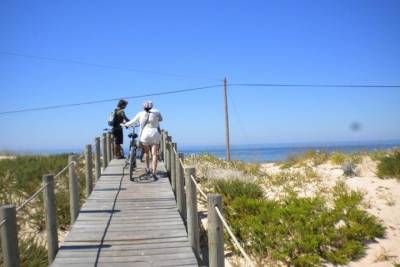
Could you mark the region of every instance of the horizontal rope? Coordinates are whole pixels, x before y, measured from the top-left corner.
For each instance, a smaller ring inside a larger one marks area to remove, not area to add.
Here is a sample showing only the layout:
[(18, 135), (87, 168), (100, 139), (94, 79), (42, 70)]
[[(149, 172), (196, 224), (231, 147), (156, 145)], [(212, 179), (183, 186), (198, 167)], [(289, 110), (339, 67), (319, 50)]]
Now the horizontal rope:
[(0, 227), (1, 227), (6, 223), (7, 219), (3, 219), (0, 223)]
[(74, 164), (76, 167), (76, 162), (74, 161), (72, 161), (59, 172), (54, 176), (54, 180), (55, 179), (63, 173), (68, 169), (70, 165)]
[(226, 222), (222, 214), (217, 206), (215, 208), (216, 212), (218, 215), (229, 235), (233, 241), (234, 244), (244, 257), (246, 259), (248, 266), (254, 267), (255, 266), (248, 255), (244, 250), (234, 235), (232, 231)]
[[(44, 190), (44, 188), (49, 184), (47, 183), (44, 185), (30, 197), (25, 201), (24, 201), (22, 205), (16, 209), (16, 212), (20, 211), (22, 209), (34, 199), (35, 199), (38, 194)], [(63, 169), (54, 176), (54, 180), (67, 170), (69, 166), (73, 164), (76, 166), (77, 162), (75, 161), (71, 161), (70, 163), (66, 165)]]
[(39, 193), (40, 193), (47, 187), (48, 183), (45, 184), (29, 198), (20, 206), (16, 209), (16, 212), (18, 212), (22, 209), (34, 199), (36, 198)]
[(198, 191), (203, 197), (204, 198), (207, 200), (207, 196), (201, 188), (193, 176), (194, 175), (190, 175), (190, 176), (196, 187)]
[(184, 164), (181, 158), (179, 158), (179, 161), (182, 167), (183, 168), (184, 168)]

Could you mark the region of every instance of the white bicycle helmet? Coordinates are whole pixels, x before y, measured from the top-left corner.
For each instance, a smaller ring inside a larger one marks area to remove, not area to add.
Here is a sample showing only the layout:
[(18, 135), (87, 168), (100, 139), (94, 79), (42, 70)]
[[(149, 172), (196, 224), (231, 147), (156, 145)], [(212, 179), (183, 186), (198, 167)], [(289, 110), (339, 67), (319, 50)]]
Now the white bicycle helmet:
[(145, 101), (143, 104), (143, 108), (149, 110), (153, 108), (153, 102), (151, 101)]

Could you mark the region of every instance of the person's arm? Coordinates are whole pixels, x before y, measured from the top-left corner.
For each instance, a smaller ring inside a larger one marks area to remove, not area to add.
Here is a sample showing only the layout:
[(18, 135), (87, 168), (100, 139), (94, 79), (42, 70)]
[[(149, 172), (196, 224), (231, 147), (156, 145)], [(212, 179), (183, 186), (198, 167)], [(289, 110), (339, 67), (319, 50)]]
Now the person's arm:
[(120, 124), (125, 127), (126, 127), (134, 125), (140, 120), (140, 113), (141, 112), (137, 113), (135, 117), (131, 120), (124, 124)]
[(124, 111), (122, 111), (122, 115), (124, 123), (125, 122), (129, 122), (130, 120), (126, 115)]
[(158, 114), (159, 122), (163, 121), (163, 118), (160, 112), (158, 112)]

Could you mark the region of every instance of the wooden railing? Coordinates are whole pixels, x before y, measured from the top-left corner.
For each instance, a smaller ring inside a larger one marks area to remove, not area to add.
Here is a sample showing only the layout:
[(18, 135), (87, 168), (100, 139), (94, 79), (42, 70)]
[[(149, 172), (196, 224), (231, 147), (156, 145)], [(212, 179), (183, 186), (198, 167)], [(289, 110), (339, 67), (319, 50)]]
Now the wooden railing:
[[(112, 148), (112, 137), (110, 133), (104, 133), (101, 138), (95, 137), (95, 152), (94, 177), (93, 173), (93, 158), (92, 145), (85, 145), (84, 156), (70, 155), (68, 159), (68, 165), (55, 175), (49, 174), (43, 176), (42, 186), (18, 208), (14, 205), (5, 205), (0, 207), (0, 222), (3, 257), (5, 267), (20, 266), (16, 213), (27, 205), (43, 191), (48, 249), (48, 263), (52, 263), (58, 250), (58, 237), (54, 185), (54, 180), (68, 169), (69, 182), (71, 225), (73, 225), (79, 213), (79, 199), (78, 180), (76, 166), (80, 159), (85, 158), (86, 195), (89, 196), (93, 188), (93, 180), (97, 181), (101, 174), (101, 167), (103, 171), (109, 164), (113, 157)], [(223, 217), (222, 196), (217, 194), (205, 194), (196, 181), (196, 168), (184, 165), (184, 154), (178, 152), (177, 143), (173, 142), (167, 131), (162, 131), (159, 156), (164, 163), (176, 200), (177, 208), (187, 227), (188, 239), (196, 258), (201, 259), (200, 246), (200, 235), (197, 197), (198, 193), (208, 202), (208, 224), (207, 231), (208, 238), (209, 266), (214, 267), (224, 266), (224, 237), (223, 232), (225, 228), (233, 240), (234, 244), (244, 256), (249, 267), (254, 265), (236, 239)]]
[(200, 230), (199, 217), (197, 209), (197, 195), (201, 196), (208, 204), (208, 224), (207, 228), (208, 246), (208, 258), (210, 267), (224, 267), (224, 229), (227, 231), (234, 245), (240, 252), (246, 261), (246, 266), (255, 266), (234, 235), (223, 216), (222, 196), (218, 194), (210, 194), (206, 195), (199, 185), (196, 180), (196, 172), (195, 167), (184, 166), (184, 154), (178, 152), (177, 146), (177, 142), (172, 142), (172, 138), (167, 131), (162, 131), (161, 146), (161, 156), (165, 163), (165, 166), (168, 173), (173, 191), (175, 195), (178, 209), (187, 226), (188, 238), (193, 251), (198, 259), (201, 259), (200, 250)]
[[(3, 259), (5, 267), (11, 267), (20, 266), (17, 225), (17, 213), (24, 208), (35, 199), (43, 192), (45, 219), (45, 225), (48, 248), (48, 262), (51, 264), (57, 253), (59, 245), (58, 240), (57, 220), (54, 185), (55, 179), (62, 175), (68, 169), (70, 200), (71, 225), (74, 223), (79, 213), (79, 198), (78, 179), (76, 170), (76, 166), (80, 159), (85, 158), (86, 195), (89, 196), (93, 188), (93, 182), (99, 178), (101, 174), (101, 168), (105, 169), (112, 158), (112, 137), (110, 133), (104, 133), (101, 141), (97, 136), (94, 141), (95, 152), (94, 163), (94, 176), (93, 173), (93, 153), (91, 144), (85, 146), (84, 155), (79, 157), (79, 155), (70, 155), (68, 158), (68, 163), (57, 175), (49, 174), (43, 175), (42, 186), (20, 206), (10, 205), (4, 205), (0, 207), (0, 231)], [(101, 142), (103, 144), (101, 149)]]

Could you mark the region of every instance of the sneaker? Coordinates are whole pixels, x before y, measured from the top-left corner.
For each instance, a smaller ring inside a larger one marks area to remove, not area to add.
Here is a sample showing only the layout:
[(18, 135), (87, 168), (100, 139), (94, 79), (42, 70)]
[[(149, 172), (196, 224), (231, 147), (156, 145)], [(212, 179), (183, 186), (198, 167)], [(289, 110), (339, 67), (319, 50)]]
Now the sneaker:
[(155, 181), (159, 180), (158, 179), (157, 175), (153, 173), (152, 176)]
[(148, 176), (151, 172), (150, 169), (146, 168), (145, 171)]

